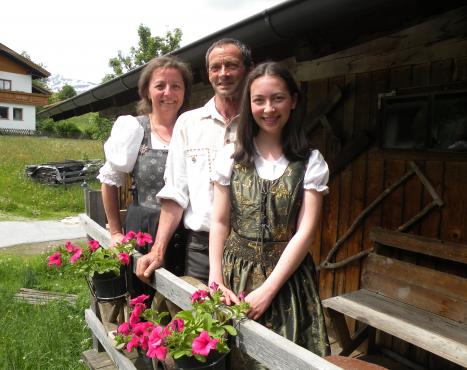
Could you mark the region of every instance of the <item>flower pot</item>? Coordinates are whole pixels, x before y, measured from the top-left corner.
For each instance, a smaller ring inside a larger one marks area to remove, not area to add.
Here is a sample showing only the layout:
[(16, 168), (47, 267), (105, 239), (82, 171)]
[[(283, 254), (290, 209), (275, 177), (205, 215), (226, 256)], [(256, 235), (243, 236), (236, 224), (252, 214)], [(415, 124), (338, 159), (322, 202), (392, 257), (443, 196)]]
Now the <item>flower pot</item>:
[(124, 296), (127, 292), (127, 284), (125, 271), (125, 267), (122, 267), (118, 276), (113, 272), (108, 272), (101, 274), (95, 274), (91, 279), (91, 287), (93, 295), (98, 299), (105, 300), (111, 300), (119, 298)]
[(175, 361), (176, 369), (181, 370), (199, 370), (203, 369), (216, 370), (225, 370), (226, 366), (226, 359), (227, 353), (220, 353), (216, 351), (211, 351), (207, 358), (207, 362), (203, 363), (197, 360), (193, 357), (182, 357), (173, 361)]

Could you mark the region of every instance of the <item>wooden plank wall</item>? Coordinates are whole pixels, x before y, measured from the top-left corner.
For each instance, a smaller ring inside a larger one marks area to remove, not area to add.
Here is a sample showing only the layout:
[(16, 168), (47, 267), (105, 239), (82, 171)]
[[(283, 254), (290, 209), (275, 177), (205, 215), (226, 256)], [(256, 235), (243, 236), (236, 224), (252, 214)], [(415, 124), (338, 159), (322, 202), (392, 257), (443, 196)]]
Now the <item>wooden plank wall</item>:
[[(380, 150), (377, 143), (373, 138), (371, 146), (330, 181), (330, 194), (325, 198), (321, 229), (313, 246), (312, 254), (317, 264), (323, 260), (338, 238), (345, 232), (361, 211), (389, 186), (399, 179), (409, 168), (409, 161), (414, 160), (446, 204), (440, 209), (436, 208), (407, 231), (412, 233), (467, 244), (467, 154), (432, 153), (421, 151)], [(332, 86), (346, 87), (346, 95), (328, 118), (345, 143), (350, 141), (362, 131), (369, 130), (374, 133), (378, 124), (378, 94), (399, 88), (428, 86), (467, 80), (467, 59), (453, 59), (406, 66), (396, 66), (392, 68), (310, 81), (306, 82), (307, 100), (307, 109), (309, 113), (327, 98)], [(341, 247), (336, 256), (337, 261), (371, 247), (368, 230), (376, 226), (395, 229), (424, 208), (431, 200), (430, 194), (426, 191), (417, 176), (413, 176), (389, 196), (370, 214), (356, 231)], [(356, 262), (338, 270), (324, 270), (320, 272), (320, 291), (322, 299), (359, 289), (360, 263)], [(436, 361), (408, 345), (389, 336), (380, 338), (384, 345), (431, 368)], [(329, 134), (321, 129), (314, 132), (313, 145), (321, 150), (327, 159), (332, 156)], [(415, 262), (420, 264), (434, 266), (438, 269), (450, 271), (458, 269), (457, 273), (465, 275), (456, 264), (446, 265), (424, 257)], [(414, 262), (417, 258), (406, 253), (401, 258)]]

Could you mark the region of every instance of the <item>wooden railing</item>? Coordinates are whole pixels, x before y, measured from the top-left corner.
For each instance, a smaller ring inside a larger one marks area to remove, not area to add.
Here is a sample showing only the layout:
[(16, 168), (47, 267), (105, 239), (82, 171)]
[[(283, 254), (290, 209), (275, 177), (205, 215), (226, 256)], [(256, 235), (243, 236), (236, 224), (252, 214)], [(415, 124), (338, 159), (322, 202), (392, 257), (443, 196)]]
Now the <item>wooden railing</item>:
[[(286, 369), (309, 370), (319, 369), (336, 370), (340, 368), (311, 352), (301, 347), (252, 320), (247, 320), (235, 323), (238, 328), (238, 335), (235, 343), (245, 352), (272, 370), (282, 370)], [(196, 291), (195, 287), (164, 269), (157, 269), (150, 285), (172, 302), (183, 309), (191, 308), (191, 294)], [(117, 365), (119, 369), (136, 369), (130, 360), (112, 346), (105, 330), (92, 310), (86, 310), (86, 320), (90, 328), (108, 354)], [(108, 246), (110, 239), (110, 235), (108, 231), (86, 214), (81, 214), (80, 218), (84, 229), (90, 237), (100, 242), (104, 246)], [(93, 204), (99, 201), (98, 197), (94, 197), (94, 202), (86, 201), (88, 214), (94, 208)], [(141, 255), (136, 255), (132, 257), (137, 260)]]

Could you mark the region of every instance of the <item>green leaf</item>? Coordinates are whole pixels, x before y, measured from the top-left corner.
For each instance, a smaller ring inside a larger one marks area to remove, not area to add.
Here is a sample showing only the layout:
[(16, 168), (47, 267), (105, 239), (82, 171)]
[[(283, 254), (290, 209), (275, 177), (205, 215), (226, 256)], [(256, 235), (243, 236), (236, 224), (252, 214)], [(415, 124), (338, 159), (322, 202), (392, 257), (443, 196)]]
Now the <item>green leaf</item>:
[(237, 335), (237, 331), (233, 326), (229, 325), (224, 325), (223, 327), (230, 335), (235, 336)]

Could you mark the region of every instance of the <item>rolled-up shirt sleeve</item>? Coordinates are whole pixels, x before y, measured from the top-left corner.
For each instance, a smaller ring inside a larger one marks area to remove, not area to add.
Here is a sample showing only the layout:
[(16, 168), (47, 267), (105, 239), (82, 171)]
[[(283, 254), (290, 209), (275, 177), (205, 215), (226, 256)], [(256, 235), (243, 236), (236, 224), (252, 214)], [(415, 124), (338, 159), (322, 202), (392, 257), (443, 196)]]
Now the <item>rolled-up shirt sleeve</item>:
[(133, 170), (138, 154), (139, 149), (144, 135), (143, 129), (134, 116), (120, 116), (115, 122), (112, 128), (111, 135), (104, 145), (104, 149), (106, 161), (103, 167), (101, 168), (97, 177), (101, 182), (109, 185), (113, 185), (118, 187), (123, 185), (127, 174)]
[(313, 189), (326, 195), (329, 191), (327, 184), (329, 179), (329, 169), (327, 164), (320, 152), (317, 150), (313, 150), (309, 158), (304, 178), (304, 189)]
[(186, 137), (183, 129), (184, 125), (183, 114), (177, 121), (171, 138), (164, 176), (165, 185), (156, 196), (157, 201), (160, 202), (162, 198), (172, 200), (179, 204), (184, 209), (186, 209), (189, 203), (189, 196), (187, 180), (187, 175), (185, 159)]

